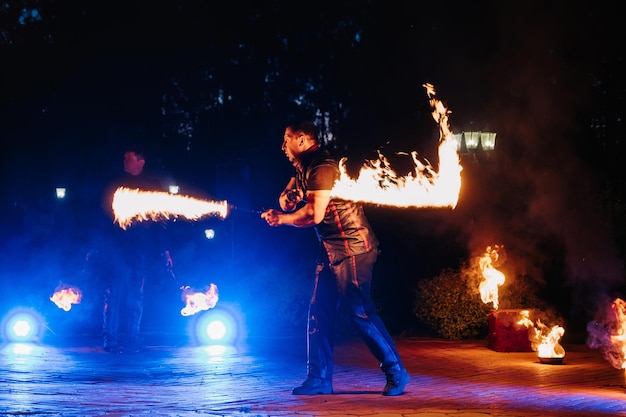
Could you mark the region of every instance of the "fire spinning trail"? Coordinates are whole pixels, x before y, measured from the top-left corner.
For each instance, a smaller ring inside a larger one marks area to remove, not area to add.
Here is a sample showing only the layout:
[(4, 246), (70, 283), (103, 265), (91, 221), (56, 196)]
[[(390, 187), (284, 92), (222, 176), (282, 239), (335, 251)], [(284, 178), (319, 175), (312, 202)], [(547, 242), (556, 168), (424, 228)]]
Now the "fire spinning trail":
[[(439, 169), (438, 173), (428, 162), (419, 161), (417, 151), (410, 152), (414, 166), (413, 172), (405, 176), (400, 176), (393, 170), (385, 157), (381, 154), (378, 160), (368, 161), (363, 165), (357, 178), (353, 179), (347, 174), (345, 165), (346, 157), (340, 161), (340, 178), (335, 184), (331, 193), (333, 197), (382, 205), (401, 207), (456, 207), (461, 185), (461, 167), (459, 161), (457, 140), (450, 130), (448, 122), (449, 110), (436, 98), (434, 86), (425, 84), (434, 120), (438, 123), (440, 132), (438, 153), (439, 159)], [(115, 220), (123, 230), (136, 221), (156, 221), (182, 217), (191, 220), (197, 220), (208, 215), (216, 215), (225, 219), (230, 207), (226, 201), (208, 201), (180, 195), (120, 187), (115, 192), (112, 206), (115, 216)]]
[(181, 217), (191, 220), (197, 220), (205, 216), (216, 215), (224, 219), (228, 214), (228, 205), (226, 201), (208, 201), (180, 195), (176, 195), (165, 192), (145, 191), (120, 187), (115, 191), (112, 204), (115, 220), (121, 228), (125, 229), (135, 221), (144, 221), (148, 220), (155, 221)]
[(341, 177), (335, 184), (331, 194), (335, 197), (353, 201), (400, 207), (448, 207), (455, 208), (458, 201), (461, 185), (460, 166), (458, 154), (458, 142), (450, 130), (448, 122), (449, 110), (435, 96), (435, 88), (430, 84), (425, 84), (431, 107), (434, 120), (438, 123), (440, 135), (438, 152), (439, 160), (439, 173), (429, 163), (419, 161), (417, 151), (410, 152), (414, 166), (413, 172), (406, 176), (399, 176), (390, 166), (384, 155), (380, 155), (378, 160), (368, 161), (362, 167), (357, 178), (353, 179), (347, 174), (344, 157), (340, 162)]

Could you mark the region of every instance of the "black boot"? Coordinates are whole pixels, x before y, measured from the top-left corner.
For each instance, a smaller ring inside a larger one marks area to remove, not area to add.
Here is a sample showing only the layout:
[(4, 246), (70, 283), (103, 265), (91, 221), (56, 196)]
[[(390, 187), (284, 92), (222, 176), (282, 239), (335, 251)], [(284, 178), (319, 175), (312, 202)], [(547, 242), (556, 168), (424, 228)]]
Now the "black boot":
[(301, 386), (297, 387), (292, 390), (292, 394), (297, 395), (317, 395), (332, 394), (333, 390), (332, 386), (332, 382), (330, 380), (313, 377), (309, 376), (304, 382)]
[(402, 394), (406, 385), (407, 385), (411, 378), (405, 368), (399, 365), (395, 365), (397, 366), (392, 367), (385, 372), (387, 382), (381, 395), (390, 396), (396, 396)]

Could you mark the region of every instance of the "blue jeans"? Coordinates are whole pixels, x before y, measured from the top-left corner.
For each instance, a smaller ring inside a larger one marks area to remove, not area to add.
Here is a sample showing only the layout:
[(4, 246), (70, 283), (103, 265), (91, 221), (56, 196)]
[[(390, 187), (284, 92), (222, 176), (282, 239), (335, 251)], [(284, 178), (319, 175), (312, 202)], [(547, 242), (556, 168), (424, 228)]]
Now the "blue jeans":
[(331, 380), (333, 372), (333, 354), (336, 317), (339, 309), (343, 309), (359, 335), (379, 363), (381, 370), (386, 373), (400, 371), (403, 366), (395, 345), (386, 327), (377, 313), (375, 304), (370, 295), (373, 268), (379, 252), (375, 249), (367, 253), (351, 256), (331, 266), (327, 260), (318, 263), (313, 294), (310, 304), (307, 331), (307, 368), (308, 376)]

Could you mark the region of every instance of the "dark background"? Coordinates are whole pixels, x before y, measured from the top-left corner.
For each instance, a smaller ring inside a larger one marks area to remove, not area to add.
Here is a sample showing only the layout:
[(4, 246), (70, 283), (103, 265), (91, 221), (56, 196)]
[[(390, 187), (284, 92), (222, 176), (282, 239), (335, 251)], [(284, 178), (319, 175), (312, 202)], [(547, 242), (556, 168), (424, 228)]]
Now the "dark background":
[[(0, 136), (2, 140), (2, 231), (0, 278), (3, 291), (2, 310), (25, 304), (43, 310), (53, 331), (70, 326), (97, 331), (100, 299), (85, 268), (84, 255), (98, 244), (103, 215), (99, 207), (105, 182), (122, 171), (122, 152), (129, 143), (142, 143), (148, 151), (149, 168), (181, 186), (181, 192), (201, 198), (225, 199), (246, 210), (273, 207), (292, 170), (280, 150), (284, 126), (302, 117), (319, 122), (334, 154), (346, 157), (354, 170), (381, 151), (402, 171), (407, 165), (398, 153), (415, 150), (436, 167), (438, 134), (422, 84), (431, 82), (450, 111), (451, 129), (456, 132), (478, 130), (498, 132), (495, 152), (461, 155), (463, 183), (459, 203), (455, 209), (404, 209), (368, 206), (366, 210), (382, 244), (373, 294), (392, 333), (418, 333), (423, 330), (412, 313), (415, 283), (481, 255), (488, 245), (501, 244), (507, 248), (506, 270), (512, 279), (531, 279), (542, 287), (542, 295), (573, 328), (582, 329), (607, 297), (620, 297), (624, 288), (624, 124), (626, 88), (621, 17), (607, 1), (578, 5), (565, 1), (498, 2), (332, 1), (311, 2), (259, 1), (76, 2), (23, 0), (0, 2)], [(226, 218), (171, 222), (176, 279), (192, 285), (218, 284), (221, 299), (254, 320), (253, 331), (274, 332), (285, 322), (301, 330), (309, 294), (316, 242), (313, 230), (270, 229), (253, 213), (239, 209)], [(145, 329), (182, 327), (178, 287), (165, 275), (148, 288)], [(59, 283), (77, 283), (85, 292), (84, 302), (69, 313), (57, 311), (48, 298)], [(58, 202), (53, 194), (56, 186), (68, 186), (68, 198)], [(207, 242), (202, 235), (206, 226), (217, 229), (216, 239)]]

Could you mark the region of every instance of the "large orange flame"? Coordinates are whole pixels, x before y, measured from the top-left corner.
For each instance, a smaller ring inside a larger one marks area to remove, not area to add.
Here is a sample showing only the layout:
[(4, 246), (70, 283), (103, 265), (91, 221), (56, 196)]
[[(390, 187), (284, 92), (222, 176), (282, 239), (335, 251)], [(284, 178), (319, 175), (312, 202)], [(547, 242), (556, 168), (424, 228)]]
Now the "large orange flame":
[(499, 256), (500, 245), (494, 245), (493, 247), (489, 246), (483, 256), (479, 258), (479, 265), (483, 275), (483, 280), (479, 286), (482, 302), (486, 304), (492, 301), (494, 309), (498, 309), (499, 301), (498, 287), (502, 285), (505, 281), (505, 277), (503, 273), (494, 268), (493, 263), (498, 260)]
[(414, 169), (411, 174), (404, 176), (399, 176), (391, 167), (384, 155), (380, 154), (378, 160), (368, 161), (363, 165), (356, 179), (352, 179), (347, 173), (344, 157), (340, 162), (340, 178), (335, 184), (330, 195), (334, 197), (354, 201), (400, 207), (456, 207), (458, 200), (461, 184), (461, 167), (459, 161), (457, 140), (450, 130), (448, 122), (449, 111), (440, 100), (436, 99), (434, 87), (430, 84), (425, 84), (430, 103), (433, 110), (432, 114), (439, 127), (440, 134), (438, 151), (439, 161), (438, 173), (429, 163), (420, 161), (416, 151), (411, 152)]
[(198, 199), (188, 196), (171, 194), (166, 192), (150, 191), (143, 191), (139, 189), (131, 189), (124, 187), (120, 187), (114, 192), (112, 207), (115, 216), (115, 220), (124, 230), (135, 221), (144, 221), (148, 220), (157, 221), (181, 217), (191, 220), (196, 220), (206, 216), (216, 215), (224, 219), (228, 213), (228, 205), (226, 201), (211, 201)]

